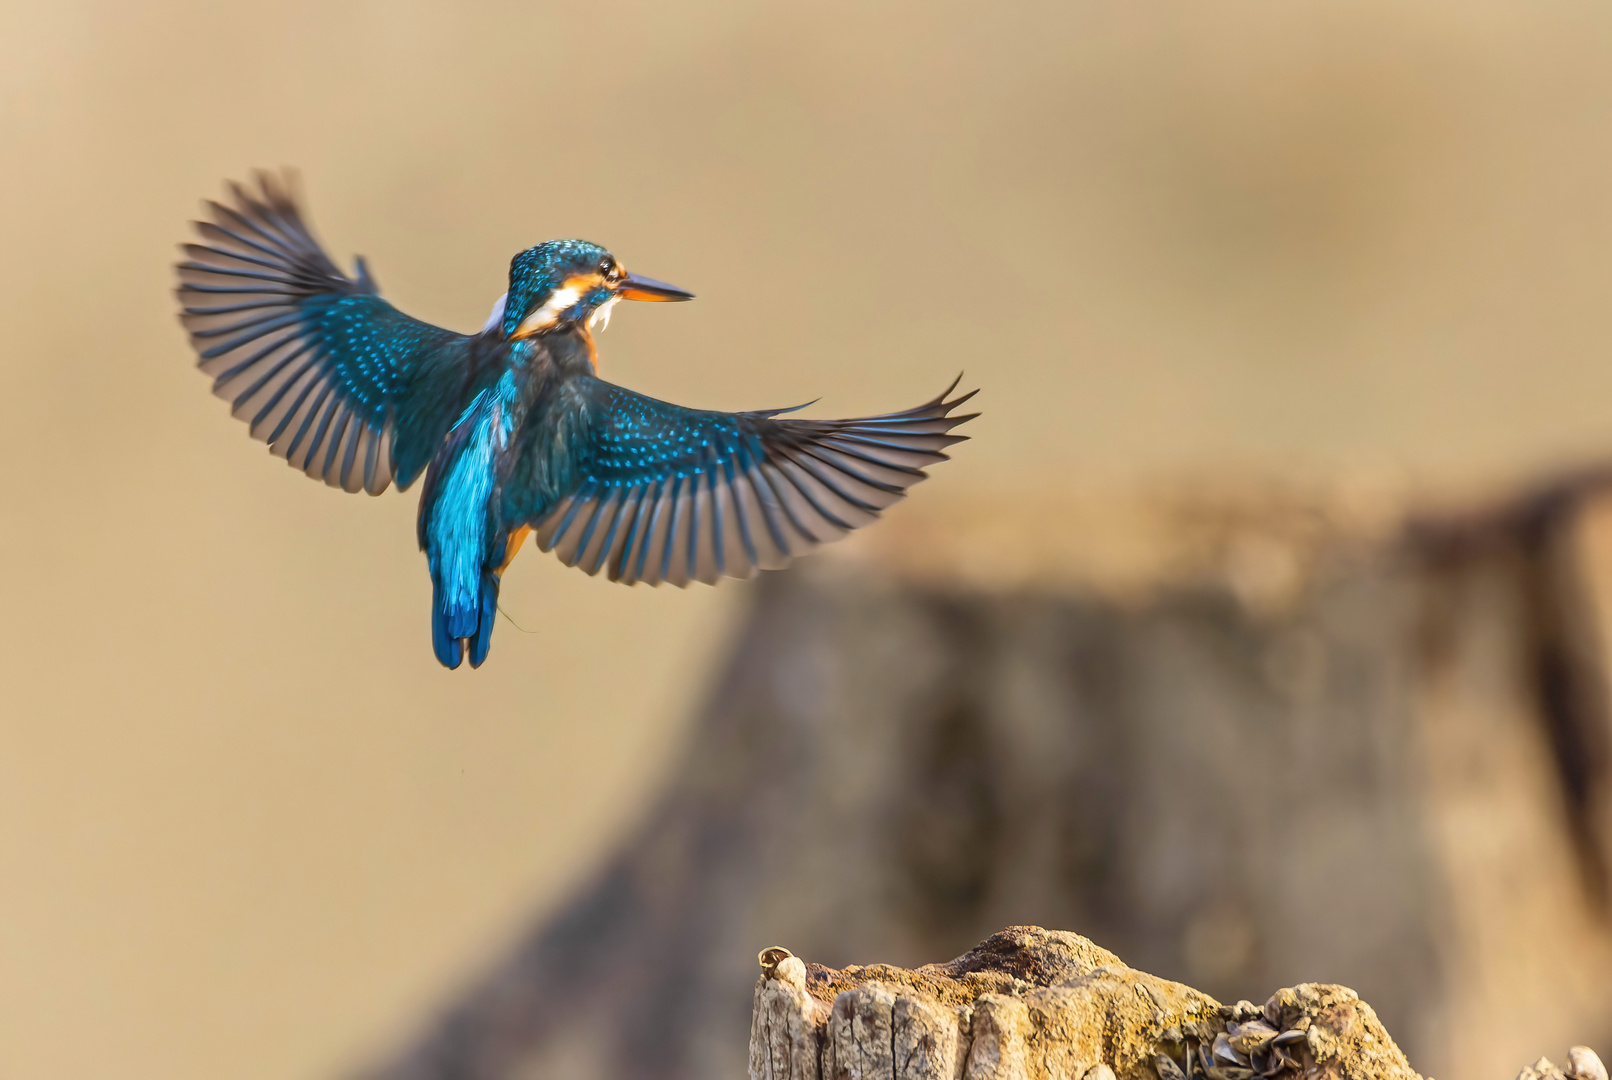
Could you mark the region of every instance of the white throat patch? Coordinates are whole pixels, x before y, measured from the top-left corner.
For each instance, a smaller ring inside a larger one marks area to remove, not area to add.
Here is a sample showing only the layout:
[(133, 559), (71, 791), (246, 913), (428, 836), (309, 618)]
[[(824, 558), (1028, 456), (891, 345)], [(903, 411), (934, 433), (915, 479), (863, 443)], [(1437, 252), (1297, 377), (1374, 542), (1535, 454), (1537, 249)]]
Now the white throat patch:
[(541, 307), (531, 313), (523, 322), (517, 331), (517, 336), (534, 333), (550, 328), (556, 324), (561, 314), (573, 307), (581, 298), (582, 292), (575, 287), (568, 286), (555, 290)]
[(597, 329), (601, 331), (607, 328), (609, 322), (612, 309), (619, 300), (620, 296), (613, 296), (595, 310), (590, 317), (588, 324), (590, 329)]

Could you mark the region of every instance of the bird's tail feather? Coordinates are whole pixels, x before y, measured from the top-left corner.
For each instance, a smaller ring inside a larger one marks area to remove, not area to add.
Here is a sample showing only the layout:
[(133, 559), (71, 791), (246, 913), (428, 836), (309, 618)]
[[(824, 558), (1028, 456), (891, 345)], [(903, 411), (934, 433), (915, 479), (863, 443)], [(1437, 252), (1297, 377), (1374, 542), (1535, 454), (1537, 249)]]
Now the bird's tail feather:
[(472, 668), (479, 667), (487, 656), (496, 615), (499, 590), (499, 576), (489, 571), (483, 571), (478, 599), (474, 604), (445, 605), (441, 581), (434, 579), (432, 622), (433, 647), (438, 660), (447, 668), (456, 669), (464, 659), (464, 646), (469, 645), (469, 658)]

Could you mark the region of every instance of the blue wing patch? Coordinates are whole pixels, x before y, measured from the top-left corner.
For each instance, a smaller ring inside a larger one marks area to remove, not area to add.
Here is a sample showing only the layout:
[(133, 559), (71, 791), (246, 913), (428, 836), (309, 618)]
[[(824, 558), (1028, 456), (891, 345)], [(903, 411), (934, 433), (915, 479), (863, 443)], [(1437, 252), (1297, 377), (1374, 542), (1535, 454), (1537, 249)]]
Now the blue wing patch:
[(978, 414), (952, 415), (973, 393), (946, 400), (952, 389), (913, 410), (860, 419), (820, 421), (780, 418), (781, 410), (735, 413), (692, 410), (653, 399), (597, 379), (583, 376), (559, 428), (574, 460), (568, 493), (547, 503), (532, 520), (535, 541), (567, 564), (626, 583), (713, 583), (723, 576), (749, 577), (759, 569), (772, 569), (872, 521), (925, 475), (924, 468), (947, 459), (943, 449), (965, 439), (950, 430)]

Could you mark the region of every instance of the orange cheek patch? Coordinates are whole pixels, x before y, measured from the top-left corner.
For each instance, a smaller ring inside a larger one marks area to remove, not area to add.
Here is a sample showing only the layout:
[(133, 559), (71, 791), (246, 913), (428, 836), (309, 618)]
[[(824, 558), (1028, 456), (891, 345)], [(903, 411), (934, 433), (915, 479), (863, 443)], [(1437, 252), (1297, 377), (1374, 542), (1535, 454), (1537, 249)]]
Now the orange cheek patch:
[(523, 525), (510, 533), (506, 546), (506, 550), (503, 562), (494, 571), (495, 575), (501, 576), (511, 563), (533, 529), (531, 525)]

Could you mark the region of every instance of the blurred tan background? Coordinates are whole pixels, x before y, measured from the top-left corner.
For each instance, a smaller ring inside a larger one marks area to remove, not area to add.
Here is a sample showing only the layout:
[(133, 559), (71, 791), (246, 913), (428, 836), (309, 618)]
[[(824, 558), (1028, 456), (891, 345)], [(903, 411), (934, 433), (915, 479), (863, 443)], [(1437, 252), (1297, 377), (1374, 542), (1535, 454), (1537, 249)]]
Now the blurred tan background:
[(397, 1040), (512, 934), (518, 922), (580, 881), (653, 791), (751, 586), (674, 593), (616, 588), (527, 554), (507, 579), (504, 606), (534, 634), (503, 625), (486, 668), (449, 674), (432, 662), (411, 495), (370, 500), (322, 489), (270, 458), (208, 393), (172, 315), (170, 262), (198, 200), (256, 165), (300, 167), (316, 227), (339, 260), (366, 254), (386, 295), (409, 313), (465, 330), (481, 325), (515, 250), (544, 238), (578, 234), (607, 244), (632, 267), (698, 291), (692, 306), (622, 311), (600, 345), (606, 377), (692, 406), (755, 408), (823, 397), (818, 416), (899, 408), (933, 394), (959, 370), (984, 390), (974, 439), (915, 496), (1040, 498), (1231, 469), (1428, 489), (1479, 489), (1612, 447), (1612, 10), (1589, 2), (1272, 3), (818, 4), (101, 3), (0, 6), (0, 451), (6, 464), (0, 559), (0, 1077), (313, 1078), (352, 1069)]

